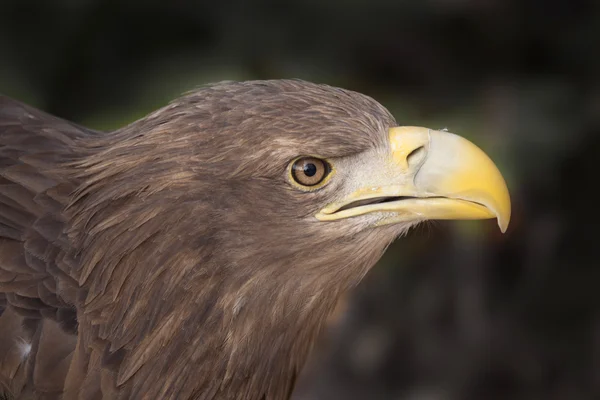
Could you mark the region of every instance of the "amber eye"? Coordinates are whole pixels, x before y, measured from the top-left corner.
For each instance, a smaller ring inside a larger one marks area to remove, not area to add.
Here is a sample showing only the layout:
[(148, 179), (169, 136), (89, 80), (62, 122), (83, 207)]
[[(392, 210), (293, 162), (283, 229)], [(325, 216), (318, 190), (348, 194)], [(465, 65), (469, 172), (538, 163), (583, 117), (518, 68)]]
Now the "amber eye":
[(324, 160), (312, 157), (304, 157), (296, 160), (291, 167), (291, 174), (295, 182), (303, 186), (311, 187), (319, 184), (324, 180), (331, 170), (330, 165)]

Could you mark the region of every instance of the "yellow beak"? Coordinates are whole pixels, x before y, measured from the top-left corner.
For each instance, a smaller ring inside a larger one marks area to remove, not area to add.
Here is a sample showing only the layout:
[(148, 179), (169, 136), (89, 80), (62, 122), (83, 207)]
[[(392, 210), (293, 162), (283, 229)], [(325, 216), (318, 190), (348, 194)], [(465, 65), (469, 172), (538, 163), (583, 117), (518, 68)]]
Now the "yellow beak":
[(339, 200), (326, 206), (315, 217), (320, 220), (329, 221), (375, 213), (379, 216), (379, 224), (436, 219), (480, 219), (497, 218), (501, 231), (506, 232), (511, 213), (510, 198), (506, 184), (499, 170), (486, 154), (470, 141), (449, 132), (432, 130), (420, 127), (396, 127), (389, 130), (389, 151), (377, 165), (377, 170), (370, 171), (366, 176), (360, 176), (358, 188)]

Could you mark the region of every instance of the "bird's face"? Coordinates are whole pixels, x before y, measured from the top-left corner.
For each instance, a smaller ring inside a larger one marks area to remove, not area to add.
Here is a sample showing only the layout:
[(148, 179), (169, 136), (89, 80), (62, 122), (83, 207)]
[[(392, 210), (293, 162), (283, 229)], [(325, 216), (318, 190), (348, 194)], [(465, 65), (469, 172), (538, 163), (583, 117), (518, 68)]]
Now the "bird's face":
[[(226, 254), (237, 263), (269, 259), (294, 264), (309, 259), (323, 271), (330, 265), (334, 275), (347, 265), (358, 263), (362, 274), (393, 239), (419, 222), (434, 219), (476, 219), (497, 218), (502, 231), (506, 230), (510, 217), (510, 200), (505, 182), (497, 168), (484, 152), (467, 140), (448, 132), (419, 127), (399, 126), (383, 106), (364, 95), (326, 86), (297, 81), (274, 81), (219, 84), (196, 92), (167, 108), (170, 116), (176, 116), (178, 138), (172, 142), (185, 145), (179, 149), (179, 158), (187, 160), (186, 168), (192, 169), (196, 179), (186, 189), (192, 198), (211, 201), (210, 215), (200, 212), (198, 224), (215, 226), (215, 234), (228, 250)], [(149, 117), (149, 123), (156, 124), (163, 114)]]
[(313, 217), (321, 223), (333, 223), (354, 220), (355, 230), (372, 229), (393, 224), (403, 227), (431, 219), (476, 219), (497, 218), (501, 231), (506, 230), (510, 217), (510, 199), (504, 179), (494, 164), (484, 152), (466, 139), (448, 132), (418, 127), (388, 127), (386, 132), (379, 133), (386, 138), (381, 145), (350, 156), (330, 159), (302, 156), (291, 162), (288, 168), (288, 180), (291, 186), (305, 192), (322, 189), (328, 185), (333, 186), (325, 203)]
[(327, 271), (338, 279), (341, 271), (354, 271), (354, 282), (376, 261), (388, 244), (417, 223), (433, 219), (477, 219), (496, 218), (503, 232), (510, 220), (510, 199), (504, 179), (492, 161), (475, 145), (452, 133), (419, 127), (399, 126), (387, 110), (373, 99), (355, 92), (299, 81), (262, 81), (218, 84), (195, 91), (122, 131), (113, 154), (102, 154), (102, 158), (116, 160), (113, 164), (119, 168), (118, 154), (142, 153), (138, 158), (146, 161), (123, 173), (138, 177), (139, 188), (129, 183), (131, 192), (160, 193), (163, 203), (166, 195), (173, 198), (173, 214), (186, 212), (186, 224), (177, 219), (176, 229), (198, 232), (196, 236), (221, 246), (221, 264), (260, 264), (253, 270), (281, 274), (298, 274), (297, 269), (289, 270), (286, 265), (303, 265), (321, 277)]

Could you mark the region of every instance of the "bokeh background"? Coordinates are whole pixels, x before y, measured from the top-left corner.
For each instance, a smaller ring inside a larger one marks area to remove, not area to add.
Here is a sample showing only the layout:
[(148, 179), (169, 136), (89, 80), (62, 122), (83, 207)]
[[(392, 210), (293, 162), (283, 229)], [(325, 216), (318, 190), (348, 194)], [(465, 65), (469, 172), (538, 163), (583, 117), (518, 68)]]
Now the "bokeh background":
[(464, 399), (600, 399), (600, 266), (598, 260), (600, 217), (597, 189), (600, 184), (600, 2), (595, 0), (312, 0), (204, 1), (0, 0), (0, 92), (66, 118), (97, 129), (112, 129), (135, 120), (187, 90), (213, 81), (282, 78), (302, 78), (356, 90), (374, 97), (391, 110), (401, 124), (446, 128), (476, 142), (496, 161), (507, 180), (513, 200), (513, 220), (506, 235), (501, 235), (493, 222), (429, 223), (414, 230), (409, 236), (396, 242), (366, 280), (349, 296), (345, 309), (330, 327), (298, 385), (294, 400), (381, 399), (439, 400)]

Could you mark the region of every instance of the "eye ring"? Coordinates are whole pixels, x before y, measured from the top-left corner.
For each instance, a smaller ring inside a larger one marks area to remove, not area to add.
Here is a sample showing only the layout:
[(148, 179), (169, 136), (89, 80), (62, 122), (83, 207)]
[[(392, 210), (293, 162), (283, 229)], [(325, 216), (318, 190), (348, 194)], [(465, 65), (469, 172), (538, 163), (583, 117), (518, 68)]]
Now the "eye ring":
[(333, 169), (330, 163), (323, 159), (310, 156), (304, 156), (291, 161), (289, 169), (289, 173), (292, 183), (304, 190), (314, 190), (326, 184)]

